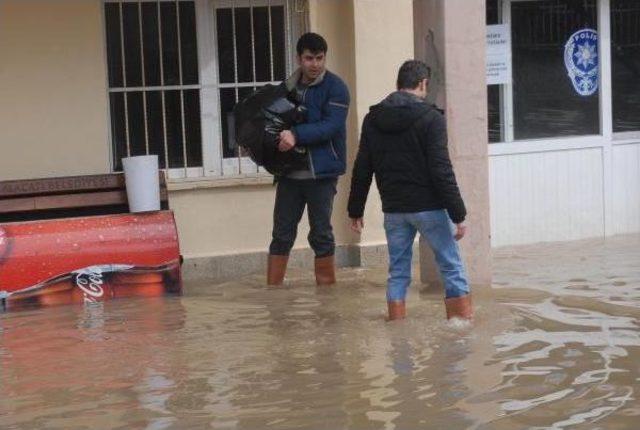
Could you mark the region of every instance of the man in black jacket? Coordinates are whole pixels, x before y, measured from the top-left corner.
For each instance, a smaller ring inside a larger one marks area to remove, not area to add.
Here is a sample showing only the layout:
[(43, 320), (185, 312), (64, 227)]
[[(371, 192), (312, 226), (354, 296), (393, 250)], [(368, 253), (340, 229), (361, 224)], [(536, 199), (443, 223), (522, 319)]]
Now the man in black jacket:
[(348, 209), (352, 229), (358, 232), (362, 231), (364, 207), (374, 173), (382, 201), (385, 228), (389, 253), (389, 274), (387, 292), (389, 320), (400, 319), (406, 316), (405, 303), (406, 292), (411, 280), (412, 245), (418, 231), (434, 252), (439, 269), (445, 285), (445, 304), (448, 318), (472, 319), (472, 310), (469, 286), (457, 243), (465, 234), (466, 209), (460, 194), (448, 152), (445, 120), (441, 112), (426, 103), (429, 69), (422, 61), (410, 60), (402, 65), (398, 73), (397, 90), (379, 104), (372, 107), (363, 122), (359, 151), (354, 165)]

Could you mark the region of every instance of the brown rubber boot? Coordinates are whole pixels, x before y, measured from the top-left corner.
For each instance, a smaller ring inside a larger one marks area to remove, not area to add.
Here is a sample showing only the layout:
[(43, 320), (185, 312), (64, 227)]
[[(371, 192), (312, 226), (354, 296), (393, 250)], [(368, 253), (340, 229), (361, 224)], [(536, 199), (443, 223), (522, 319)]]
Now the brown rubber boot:
[(388, 316), (387, 321), (391, 321), (406, 318), (406, 310), (405, 301), (399, 300), (395, 300), (393, 301), (388, 301)]
[(271, 253), (268, 257), (267, 280), (267, 285), (272, 286), (281, 286), (283, 283), (289, 257), (286, 255), (271, 255)]
[(456, 318), (471, 320), (473, 317), (473, 310), (470, 293), (460, 297), (455, 298), (451, 298), (445, 299), (445, 305), (446, 309), (447, 319)]
[(331, 285), (336, 283), (335, 270), (335, 260), (333, 255), (324, 257), (315, 258), (315, 273), (317, 285)]

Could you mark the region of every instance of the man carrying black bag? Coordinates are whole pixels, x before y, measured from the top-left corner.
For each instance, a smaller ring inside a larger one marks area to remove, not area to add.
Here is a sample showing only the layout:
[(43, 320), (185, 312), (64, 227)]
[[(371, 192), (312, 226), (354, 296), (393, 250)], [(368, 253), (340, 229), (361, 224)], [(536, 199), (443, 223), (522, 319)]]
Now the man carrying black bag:
[(284, 82), (276, 86), (268, 84), (240, 102), (234, 108), (236, 143), (255, 163), (263, 167), (276, 177), (286, 176), (290, 171), (308, 168), (307, 149), (298, 147), (284, 153), (279, 150), (280, 136), (281, 132), (304, 122), (306, 109), (296, 99), (296, 90), (289, 91)]
[(278, 178), (274, 212), (274, 221), (268, 261), (267, 284), (273, 286), (282, 285), (290, 252), (297, 234), (297, 227), (306, 205), (308, 213), (310, 228), (308, 240), (315, 254), (315, 276), (318, 285), (335, 284), (335, 263), (334, 259), (335, 243), (331, 221), (332, 208), (338, 179), (346, 171), (346, 120), (350, 98), (347, 87), (339, 77), (325, 69), (327, 44), (323, 37), (314, 33), (306, 33), (298, 40), (296, 48), (299, 67), (285, 83), (289, 91), (295, 90), (299, 102), (306, 110), (306, 121), (280, 133), (278, 148), (280, 152), (297, 151), (307, 152), (304, 165)]

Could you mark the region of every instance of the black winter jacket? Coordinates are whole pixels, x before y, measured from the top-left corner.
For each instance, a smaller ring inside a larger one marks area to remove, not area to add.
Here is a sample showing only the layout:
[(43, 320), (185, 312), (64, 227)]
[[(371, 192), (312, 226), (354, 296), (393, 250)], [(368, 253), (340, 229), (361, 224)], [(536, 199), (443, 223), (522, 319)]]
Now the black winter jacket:
[(438, 110), (408, 92), (395, 92), (379, 104), (372, 107), (363, 122), (359, 149), (353, 172), (348, 208), (349, 216), (354, 219), (362, 217), (373, 174), (374, 174), (381, 198), (383, 211), (387, 213), (399, 212), (404, 213), (442, 209), (446, 209), (452, 221), (457, 224), (465, 220), (466, 214), (465, 206), (460, 194), (448, 152), (446, 126), (444, 117)]

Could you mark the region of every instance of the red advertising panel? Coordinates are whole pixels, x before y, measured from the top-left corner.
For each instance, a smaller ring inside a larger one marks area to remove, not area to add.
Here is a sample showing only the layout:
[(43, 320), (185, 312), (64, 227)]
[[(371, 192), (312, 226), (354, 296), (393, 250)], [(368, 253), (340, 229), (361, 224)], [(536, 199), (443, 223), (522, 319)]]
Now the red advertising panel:
[(150, 213), (113, 215), (0, 224), (0, 292), (6, 292), (6, 301), (9, 308), (33, 304), (49, 305), (54, 304), (100, 301), (127, 296), (154, 296), (181, 290), (179, 245), (175, 222), (171, 210)]

